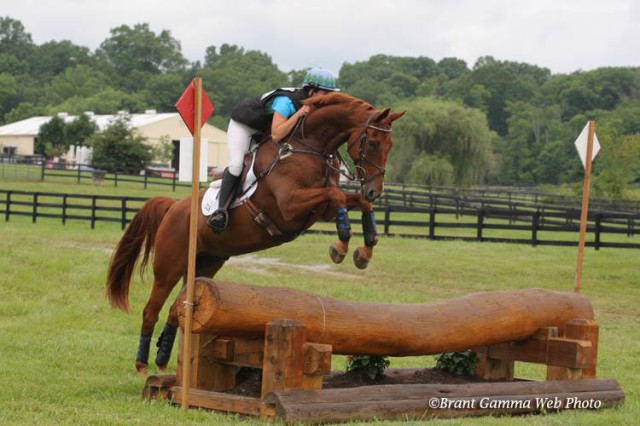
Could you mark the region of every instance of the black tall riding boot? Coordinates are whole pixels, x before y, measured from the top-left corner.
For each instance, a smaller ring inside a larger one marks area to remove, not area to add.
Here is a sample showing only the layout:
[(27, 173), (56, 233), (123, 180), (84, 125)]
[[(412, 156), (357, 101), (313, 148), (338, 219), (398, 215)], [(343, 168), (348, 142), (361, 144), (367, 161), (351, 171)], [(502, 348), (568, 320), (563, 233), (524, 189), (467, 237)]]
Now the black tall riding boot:
[(229, 172), (228, 168), (226, 168), (223, 174), (221, 186), (218, 199), (219, 203), (218, 204), (219, 208), (208, 217), (208, 225), (216, 232), (221, 232), (226, 228), (228, 220), (228, 215), (227, 208), (234, 191), (239, 180), (239, 177), (234, 175)]

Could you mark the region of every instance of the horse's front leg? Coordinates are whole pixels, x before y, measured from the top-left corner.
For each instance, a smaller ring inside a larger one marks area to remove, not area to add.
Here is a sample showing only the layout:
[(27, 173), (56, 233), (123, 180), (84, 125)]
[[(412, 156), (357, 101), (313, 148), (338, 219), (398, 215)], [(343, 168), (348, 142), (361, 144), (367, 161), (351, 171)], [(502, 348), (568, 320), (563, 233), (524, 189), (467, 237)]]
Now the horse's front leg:
[(359, 269), (365, 269), (367, 266), (373, 255), (373, 247), (377, 244), (379, 239), (372, 204), (364, 199), (360, 194), (347, 194), (347, 208), (359, 207), (362, 212), (362, 218), (361, 220), (364, 237), (364, 246), (359, 247), (355, 250), (353, 255), (354, 263)]

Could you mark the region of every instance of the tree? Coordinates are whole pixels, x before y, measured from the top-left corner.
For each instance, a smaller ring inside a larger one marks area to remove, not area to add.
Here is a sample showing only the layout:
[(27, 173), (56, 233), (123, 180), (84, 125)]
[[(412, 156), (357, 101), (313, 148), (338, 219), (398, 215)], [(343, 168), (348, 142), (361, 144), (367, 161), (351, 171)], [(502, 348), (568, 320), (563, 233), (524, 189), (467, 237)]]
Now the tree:
[(93, 69), (86, 65), (80, 65), (67, 68), (62, 72), (55, 76), (47, 87), (44, 92), (47, 102), (54, 105), (64, 102), (70, 98), (79, 97), (88, 98), (104, 90), (109, 89), (109, 81), (106, 75)]
[(96, 132), (97, 126), (90, 119), (87, 115), (82, 114), (74, 120), (67, 123), (64, 118), (57, 115), (46, 123), (42, 125), (39, 131), (35, 148), (36, 152), (43, 154), (48, 158), (60, 156), (67, 152), (71, 145), (84, 145), (89, 138)]
[[(498, 61), (489, 56), (479, 58), (471, 73), (464, 77), (465, 99), (466, 104), (486, 110), (490, 129), (495, 131), (503, 137), (507, 134), (507, 122), (508, 118), (507, 103), (515, 101), (531, 99), (540, 87), (550, 76), (550, 70), (526, 64), (507, 61)], [(477, 88), (474, 94), (475, 86), (482, 86), (487, 93), (482, 95), (481, 99), (486, 99), (484, 105), (477, 103)]]
[(97, 125), (93, 122), (89, 116), (85, 114), (82, 114), (74, 120), (66, 124), (66, 140), (71, 145), (78, 145), (82, 146), (96, 133), (98, 129)]
[(286, 74), (282, 72), (274, 65), (270, 56), (258, 51), (247, 51), (234, 45), (223, 44), (219, 51), (214, 45), (207, 48), (204, 67), (200, 72), (203, 79), (203, 86), (215, 104), (217, 113), (228, 116), (236, 104), (245, 99), (258, 96), (270, 90), (280, 87), (285, 87), (290, 85)]
[(51, 120), (41, 126), (37, 137), (35, 147), (34, 149), (36, 153), (42, 154), (49, 158), (60, 156), (69, 149), (69, 144), (66, 137), (66, 128), (64, 119), (58, 116), (54, 116)]
[[(407, 110), (407, 113), (394, 129), (394, 148), (391, 152), (390, 159), (393, 179), (405, 181), (417, 158), (416, 170), (424, 170), (429, 164), (432, 170), (437, 164), (440, 171), (445, 170), (443, 159), (450, 163), (453, 169), (453, 183), (457, 185), (467, 185), (483, 183), (488, 179), (494, 167), (494, 144), (497, 138), (495, 134), (488, 129), (485, 116), (481, 111), (464, 106), (458, 102), (439, 100), (431, 98), (418, 98), (395, 105), (395, 109)], [(428, 157), (421, 156), (424, 152)], [(419, 173), (416, 171), (412, 178)]]
[(12, 56), (21, 61), (25, 60), (30, 57), (35, 46), (32, 41), (31, 35), (25, 29), (23, 25), (20, 21), (7, 17), (0, 17), (0, 55)]
[(4, 73), (0, 73), (0, 122), (2, 122), (1, 118), (14, 108), (20, 102), (17, 102), (18, 96), (18, 82), (16, 78), (9, 74)]
[(188, 62), (182, 54), (180, 43), (172, 37), (170, 31), (164, 30), (157, 34), (151, 31), (148, 24), (137, 24), (132, 28), (126, 25), (122, 25), (111, 30), (111, 36), (102, 43), (96, 53), (105, 71), (121, 89), (134, 90), (142, 88), (146, 79), (162, 73), (174, 73), (184, 71)]
[(423, 184), (439, 186), (448, 186), (454, 184), (454, 169), (450, 162), (439, 154), (430, 155), (423, 152), (411, 163), (411, 168), (406, 177), (406, 182), (414, 184)]
[(94, 134), (88, 142), (89, 146), (93, 147), (92, 166), (101, 169), (112, 172), (119, 171), (125, 171), (131, 173), (136, 173), (140, 170), (143, 170), (153, 159), (151, 146), (145, 144), (146, 138), (136, 134), (130, 126), (130, 119), (125, 115), (117, 119), (111, 123), (102, 132)]
[(93, 59), (91, 55), (90, 50), (86, 47), (76, 45), (66, 39), (62, 41), (50, 41), (36, 47), (34, 53), (29, 58), (31, 66), (31, 74), (42, 82), (46, 82), (55, 76), (64, 72), (68, 69), (83, 65), (88, 66), (92, 65)]
[(597, 167), (598, 174), (594, 178), (594, 192), (599, 195), (617, 198), (626, 197), (630, 184), (640, 177), (640, 134), (622, 135), (620, 123), (605, 120), (598, 122), (597, 133), (602, 149), (593, 165)]

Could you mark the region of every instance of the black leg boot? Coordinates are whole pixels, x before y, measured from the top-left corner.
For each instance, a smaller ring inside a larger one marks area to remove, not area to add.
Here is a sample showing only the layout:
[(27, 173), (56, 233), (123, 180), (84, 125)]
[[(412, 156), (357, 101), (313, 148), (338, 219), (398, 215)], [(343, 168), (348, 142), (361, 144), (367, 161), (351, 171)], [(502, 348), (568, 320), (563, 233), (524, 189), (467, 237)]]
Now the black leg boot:
[(226, 228), (228, 220), (228, 214), (227, 210), (239, 179), (239, 177), (231, 174), (227, 168), (224, 172), (222, 179), (221, 187), (218, 198), (219, 202), (219, 208), (209, 216), (207, 223), (215, 232), (221, 232)]

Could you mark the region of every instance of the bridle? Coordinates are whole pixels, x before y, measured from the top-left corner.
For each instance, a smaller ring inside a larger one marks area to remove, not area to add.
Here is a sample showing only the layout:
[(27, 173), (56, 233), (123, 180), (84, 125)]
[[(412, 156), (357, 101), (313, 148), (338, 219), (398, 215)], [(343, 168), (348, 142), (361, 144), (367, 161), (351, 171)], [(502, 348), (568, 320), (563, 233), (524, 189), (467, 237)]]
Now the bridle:
[[(350, 152), (355, 143), (359, 142), (358, 153), (358, 159), (354, 161), (356, 172), (355, 176), (360, 182), (361, 186), (365, 185), (380, 176), (384, 176), (386, 171), (385, 168), (373, 162), (367, 158), (366, 150), (369, 140), (367, 133), (368, 128), (387, 133), (391, 133), (393, 129), (379, 127), (372, 124), (381, 112), (379, 111), (370, 116), (367, 120), (360, 134), (349, 143), (347, 147), (347, 152)], [(371, 176), (367, 176), (367, 172), (364, 165), (371, 165), (379, 171)]]

